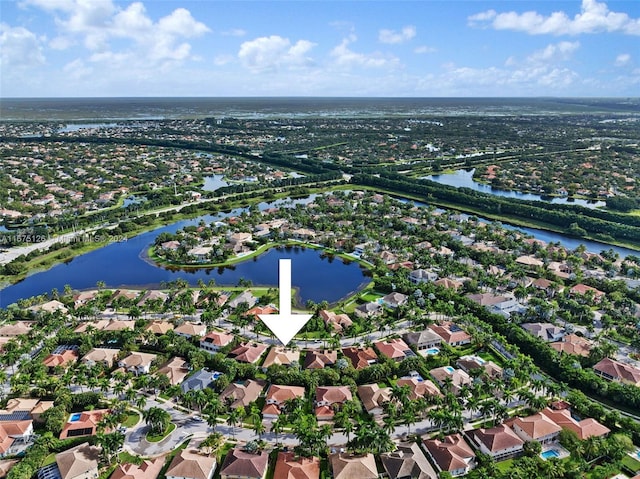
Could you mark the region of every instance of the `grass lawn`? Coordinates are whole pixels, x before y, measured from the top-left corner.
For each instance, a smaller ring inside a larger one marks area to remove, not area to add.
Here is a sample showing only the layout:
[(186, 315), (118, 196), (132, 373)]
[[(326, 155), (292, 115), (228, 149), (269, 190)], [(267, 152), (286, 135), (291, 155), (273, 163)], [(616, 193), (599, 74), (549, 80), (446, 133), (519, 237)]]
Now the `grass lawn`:
[(623, 459), (621, 461), (622, 465), (631, 471), (635, 473), (637, 473), (640, 469), (640, 461), (628, 455), (625, 455)]
[(127, 451), (124, 451), (119, 454), (119, 459), (121, 463), (123, 463), (140, 464), (142, 460), (142, 457), (128, 453)]
[(165, 438), (172, 432), (176, 429), (176, 425), (174, 423), (170, 423), (168, 429), (161, 434), (152, 434), (148, 433), (146, 436), (147, 441), (150, 442), (159, 442)]
[(512, 469), (513, 459), (509, 459), (507, 460), (501, 461), (496, 464), (499, 471), (503, 473), (505, 473)]
[(140, 414), (136, 412), (128, 412), (127, 415), (126, 419), (120, 424), (125, 427), (130, 428), (134, 426), (139, 422), (140, 418)]
[(55, 454), (57, 453), (51, 453), (44, 459), (42, 464), (41, 467), (51, 464), (55, 462)]

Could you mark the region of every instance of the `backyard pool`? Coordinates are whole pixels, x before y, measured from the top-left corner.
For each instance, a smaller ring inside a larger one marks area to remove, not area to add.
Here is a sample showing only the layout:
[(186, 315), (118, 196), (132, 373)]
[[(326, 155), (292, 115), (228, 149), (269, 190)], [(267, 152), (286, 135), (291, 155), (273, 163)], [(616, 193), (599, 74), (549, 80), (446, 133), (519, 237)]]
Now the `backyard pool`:
[(81, 413), (75, 413), (71, 415), (69, 419), (69, 422), (75, 422), (81, 419)]
[(560, 454), (554, 449), (550, 449), (546, 451), (545, 451), (540, 454), (542, 458), (546, 460), (552, 458), (559, 458)]
[(439, 354), (440, 350), (436, 347), (432, 347), (425, 350), (425, 353), (428, 355), (435, 355)]

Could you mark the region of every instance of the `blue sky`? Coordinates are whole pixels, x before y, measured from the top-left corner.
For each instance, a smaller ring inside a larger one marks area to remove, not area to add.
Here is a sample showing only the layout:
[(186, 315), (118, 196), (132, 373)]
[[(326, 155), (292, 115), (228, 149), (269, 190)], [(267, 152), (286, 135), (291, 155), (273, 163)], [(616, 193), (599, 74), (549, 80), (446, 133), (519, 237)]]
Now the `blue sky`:
[(459, 0), (379, 1), (318, 0), (314, 1), (120, 0), (0, 0), (0, 97), (135, 96), (374, 96), (437, 97), (498, 96), (640, 96), (640, 0), (508, 1)]

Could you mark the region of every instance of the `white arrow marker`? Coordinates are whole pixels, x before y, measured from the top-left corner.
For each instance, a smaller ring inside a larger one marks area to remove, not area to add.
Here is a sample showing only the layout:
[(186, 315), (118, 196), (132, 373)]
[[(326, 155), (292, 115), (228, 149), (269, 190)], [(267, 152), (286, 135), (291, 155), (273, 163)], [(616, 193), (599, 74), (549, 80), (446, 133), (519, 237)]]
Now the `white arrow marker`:
[(291, 259), (279, 259), (279, 314), (267, 314), (259, 315), (259, 317), (274, 334), (285, 347), (291, 340), (302, 328), (309, 320), (313, 316), (306, 314), (292, 314), (291, 309)]

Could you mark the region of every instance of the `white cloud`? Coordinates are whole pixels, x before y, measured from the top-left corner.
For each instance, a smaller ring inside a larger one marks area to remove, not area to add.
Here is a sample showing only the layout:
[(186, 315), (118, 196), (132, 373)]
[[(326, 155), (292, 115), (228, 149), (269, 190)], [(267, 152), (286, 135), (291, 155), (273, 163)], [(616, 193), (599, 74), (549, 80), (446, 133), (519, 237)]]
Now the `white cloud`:
[(414, 49), (414, 53), (418, 54), (422, 54), (433, 53), (437, 51), (437, 48), (424, 45), (422, 46), (417, 47)]
[(527, 58), (533, 62), (544, 62), (544, 63), (568, 60), (572, 55), (580, 46), (580, 42), (568, 42), (564, 41), (556, 44), (550, 44), (543, 49), (535, 52)]
[(565, 35), (573, 35), (604, 32), (616, 32), (634, 35), (640, 35), (640, 19), (635, 19), (624, 13), (610, 11), (605, 3), (600, 3), (596, 0), (582, 0), (581, 13), (577, 14), (571, 19), (565, 12), (560, 11), (554, 12), (549, 16), (545, 16), (534, 11), (528, 11), (521, 14), (513, 11), (504, 13), (498, 13), (494, 10), (488, 10), (468, 17), (468, 23), (472, 26), (490, 26), (498, 30), (507, 30), (522, 31), (533, 35), (542, 34)]
[(48, 46), (54, 50), (65, 50), (69, 48), (74, 45), (75, 45), (75, 41), (71, 38), (66, 36), (58, 36), (50, 40)]
[(4, 69), (9, 67), (13, 68), (32, 67), (41, 65), (45, 63), (45, 58), (42, 51), (41, 43), (34, 33), (23, 27), (12, 27), (4, 23), (0, 23), (0, 64)]
[(402, 28), (401, 32), (397, 32), (393, 30), (385, 29), (380, 30), (379, 33), (378, 39), (381, 43), (390, 44), (400, 44), (410, 40), (416, 36), (416, 28), (410, 25)]
[(222, 35), (224, 36), (241, 37), (246, 35), (247, 33), (245, 30), (236, 28), (237, 29), (232, 29), (221, 32)]
[(631, 55), (626, 53), (625, 53), (617, 55), (615, 60), (614, 65), (618, 67), (624, 66), (629, 64), (631, 60)]
[(235, 58), (231, 55), (225, 55), (227, 54), (223, 55), (217, 55), (214, 59), (214, 65), (218, 66), (222, 66), (230, 64), (234, 62)]
[(354, 34), (346, 38), (337, 46), (332, 50), (330, 54), (335, 60), (336, 65), (346, 67), (362, 67), (371, 68), (394, 67), (399, 66), (399, 61), (396, 57), (383, 55), (382, 53), (376, 52), (369, 54), (358, 53), (353, 51), (349, 48), (349, 44), (357, 40)]
[(284, 38), (277, 35), (272, 35), (268, 37), (260, 37), (253, 40), (242, 43), (238, 55), (240, 62), (246, 67), (254, 72), (267, 71), (273, 71), (283, 68), (288, 68), (313, 65), (313, 60), (306, 55), (316, 44), (306, 40), (300, 40), (293, 44), (288, 38)]

